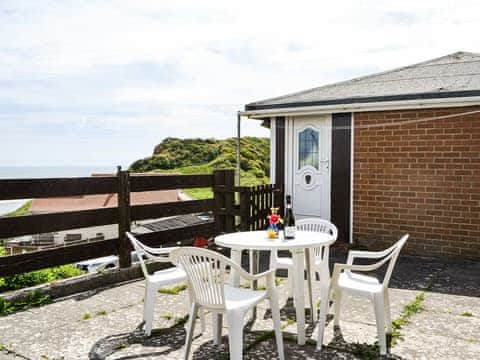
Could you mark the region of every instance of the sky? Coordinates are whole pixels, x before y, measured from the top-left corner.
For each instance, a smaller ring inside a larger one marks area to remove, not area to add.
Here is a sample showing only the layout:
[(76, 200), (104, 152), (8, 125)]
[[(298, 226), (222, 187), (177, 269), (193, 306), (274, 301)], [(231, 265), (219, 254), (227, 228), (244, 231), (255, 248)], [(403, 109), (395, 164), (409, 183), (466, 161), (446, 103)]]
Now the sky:
[[(410, 64), (459, 51), (480, 52), (480, 1), (378, 1), (374, 0), (330, 1), (166, 1), (92, 1), (0, 0), (0, 166), (129, 165), (133, 160), (151, 155), (154, 146), (166, 137), (211, 137), (222, 138), (235, 136), (237, 110), (242, 110), (246, 103)], [(256, 121), (244, 119), (242, 123), (243, 135), (268, 136), (269, 132)]]

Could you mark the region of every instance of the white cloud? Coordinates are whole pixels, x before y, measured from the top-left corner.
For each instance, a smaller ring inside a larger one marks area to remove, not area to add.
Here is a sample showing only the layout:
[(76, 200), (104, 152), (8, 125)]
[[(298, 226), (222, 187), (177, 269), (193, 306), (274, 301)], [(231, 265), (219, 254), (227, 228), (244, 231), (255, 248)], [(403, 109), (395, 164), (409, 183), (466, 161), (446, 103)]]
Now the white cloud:
[[(97, 144), (108, 132), (122, 139), (130, 139), (133, 148), (150, 149), (165, 136), (233, 136), (235, 128), (235, 112), (249, 102), (424, 60), (459, 50), (479, 51), (477, 34), (480, 23), (480, 3), (473, 1), (352, 1), (331, 2), (317, 1), (281, 2), (277, 1), (102, 1), (0, 1), (0, 140), (19, 141), (27, 137), (32, 144), (48, 137), (52, 125), (59, 128), (51, 137), (70, 136), (69, 129), (75, 129), (79, 137), (98, 139), (89, 146), (106, 147)], [(103, 163), (113, 161), (112, 153), (122, 153), (128, 163), (139, 154), (116, 149), (100, 152), (96, 159)], [(255, 121), (246, 126), (247, 133), (266, 134)], [(38, 152), (38, 162), (53, 155), (45, 150)], [(122, 147), (121, 143), (105, 138), (110, 147)], [(0, 165), (12, 157), (2, 156), (0, 150)], [(66, 145), (65, 157), (73, 151)]]

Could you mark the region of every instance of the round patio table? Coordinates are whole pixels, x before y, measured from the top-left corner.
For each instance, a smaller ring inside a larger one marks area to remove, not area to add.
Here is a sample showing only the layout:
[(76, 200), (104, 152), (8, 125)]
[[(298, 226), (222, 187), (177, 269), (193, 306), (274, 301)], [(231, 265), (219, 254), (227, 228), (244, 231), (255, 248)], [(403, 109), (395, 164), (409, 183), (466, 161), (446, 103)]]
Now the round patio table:
[[(304, 279), (305, 263), (306, 263), (310, 302), (310, 307), (312, 318), (315, 319), (315, 304), (313, 304), (312, 287), (312, 278), (315, 278), (314, 268), (310, 265), (314, 263), (313, 253), (310, 249), (321, 247), (328, 247), (334, 242), (334, 238), (330, 234), (324, 233), (300, 231), (297, 230), (295, 239), (288, 240), (283, 238), (283, 232), (280, 232), (278, 239), (268, 239), (266, 231), (258, 231), (238, 232), (221, 235), (215, 238), (215, 244), (231, 249), (231, 259), (241, 265), (241, 256), (242, 250), (288, 250), (292, 253), (294, 293), (296, 306), (296, 313), (298, 340), (298, 344), (305, 345), (305, 312)], [(330, 276), (328, 264), (328, 252), (320, 266), (320, 283), (321, 295), (320, 316), (319, 321), (325, 322), (328, 305), (328, 291), (330, 283)], [(237, 287), (241, 284), (239, 275), (232, 271), (232, 285)]]

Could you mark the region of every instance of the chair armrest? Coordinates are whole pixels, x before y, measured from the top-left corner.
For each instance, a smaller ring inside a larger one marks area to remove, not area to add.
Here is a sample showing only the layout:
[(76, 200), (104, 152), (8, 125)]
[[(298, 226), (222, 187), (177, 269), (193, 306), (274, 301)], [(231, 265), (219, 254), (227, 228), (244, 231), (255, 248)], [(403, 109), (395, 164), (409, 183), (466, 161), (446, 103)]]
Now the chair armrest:
[(239, 275), (246, 280), (251, 281), (258, 280), (262, 278), (267, 278), (270, 276), (274, 275), (275, 271), (274, 269), (268, 270), (264, 272), (256, 274), (252, 274), (239, 267), (239, 269), (235, 268), (235, 271), (238, 271)]
[(376, 270), (379, 266), (380, 263), (378, 263), (367, 265), (362, 265), (344, 264), (336, 263), (334, 266), (334, 271), (338, 269), (338, 271), (346, 270), (350, 270), (363, 272), (367, 272)]
[(349, 251), (348, 254), (347, 264), (353, 264), (355, 258), (361, 258), (376, 259), (381, 258), (386, 256), (392, 252), (392, 248), (388, 248), (388, 249), (381, 251), (371, 251), (353, 250)]
[(361, 265), (345, 264), (335, 263), (332, 278), (332, 283), (335, 284), (337, 283), (340, 273), (344, 270), (350, 270), (362, 272), (370, 272), (375, 270), (381, 267), (388, 259), (388, 258), (374, 264), (365, 265)]
[(158, 255), (170, 255), (170, 253), (174, 250), (178, 249), (178, 247), (159, 248), (155, 248), (144, 246), (145, 250), (153, 254)]

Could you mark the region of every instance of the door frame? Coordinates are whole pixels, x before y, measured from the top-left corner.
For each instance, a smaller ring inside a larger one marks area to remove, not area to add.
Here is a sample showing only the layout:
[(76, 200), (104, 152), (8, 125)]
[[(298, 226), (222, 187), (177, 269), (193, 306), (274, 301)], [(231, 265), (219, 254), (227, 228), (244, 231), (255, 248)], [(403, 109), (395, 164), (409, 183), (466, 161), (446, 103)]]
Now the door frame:
[[(298, 139), (296, 139), (297, 133), (309, 127), (318, 128), (322, 128), (323, 132), (328, 138), (327, 151), (329, 159), (328, 171), (325, 175), (325, 180), (329, 189), (325, 193), (325, 195), (328, 200), (328, 204), (325, 209), (328, 215), (324, 217), (326, 220), (330, 220), (331, 216), (331, 171), (333, 158), (332, 147), (332, 118), (331, 114), (319, 114), (317, 115), (312, 115), (291, 117), (287, 117), (285, 126), (286, 130), (285, 138), (286, 142), (285, 151), (285, 182), (286, 194), (294, 194), (295, 190), (295, 181), (297, 161), (296, 159), (297, 151), (296, 147)], [(297, 129), (295, 127), (295, 123), (296, 119), (306, 121), (305, 125)], [(324, 159), (320, 158), (318, 163), (322, 165)], [(316, 121), (321, 121), (323, 123), (315, 124)], [(319, 153), (321, 154), (321, 149), (319, 149)]]

